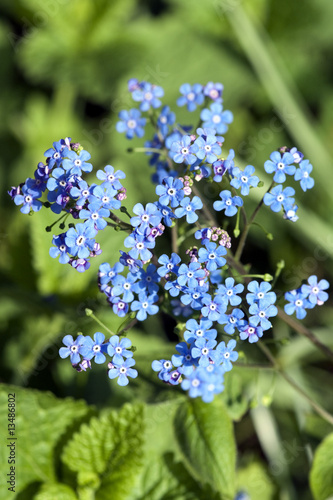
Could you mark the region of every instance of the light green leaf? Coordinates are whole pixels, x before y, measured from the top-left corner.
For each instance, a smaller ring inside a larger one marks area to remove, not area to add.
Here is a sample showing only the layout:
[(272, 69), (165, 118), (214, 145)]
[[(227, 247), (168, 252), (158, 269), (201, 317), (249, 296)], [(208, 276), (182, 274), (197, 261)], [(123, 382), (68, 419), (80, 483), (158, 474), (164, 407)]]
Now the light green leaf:
[(173, 453), (166, 453), (157, 459), (151, 460), (147, 463), (141, 475), (139, 487), (129, 500), (207, 500), (208, 497), (210, 500), (219, 499), (219, 495), (213, 492), (209, 486), (204, 487), (195, 481), (182, 462), (176, 462), (175, 458)]
[(56, 483), (46, 483), (42, 485), (42, 486), (39, 492), (34, 498), (34, 500), (77, 500), (77, 496), (73, 490), (68, 486), (64, 484)]
[(226, 499), (233, 499), (235, 492), (235, 472), (236, 450), (232, 424), (226, 409), (221, 400), (216, 398), (212, 403), (207, 404), (198, 399), (188, 401), (182, 404), (174, 420), (175, 429), (179, 445), (183, 454), (185, 463), (194, 478), (204, 484), (208, 483)]
[(257, 462), (252, 462), (247, 466), (239, 470), (237, 474), (237, 490), (242, 491), (248, 494), (250, 498), (264, 500), (272, 500), (275, 498), (276, 488), (263, 465)]
[(331, 433), (319, 446), (316, 450), (310, 474), (310, 486), (315, 500), (331, 500), (333, 496), (333, 433)]
[[(3, 437), (10, 437), (5, 432), (8, 427), (8, 394), (15, 394), (16, 407), (15, 434), (17, 438), (16, 445), (16, 471), (19, 471), (19, 481), (16, 481), (16, 492), (20, 492), (33, 482), (51, 482), (56, 481), (55, 459), (57, 447), (61, 440), (65, 439), (67, 434), (72, 433), (75, 427), (88, 413), (89, 409), (83, 401), (74, 401), (68, 398), (62, 400), (58, 399), (50, 393), (24, 389), (18, 387), (1, 384), (0, 389), (0, 427), (3, 431)], [(2, 446), (0, 452), (0, 461), (4, 470), (4, 463), (9, 472), (8, 457), (8, 448)], [(2, 500), (12, 500), (13, 492), (3, 489)]]
[(125, 405), (120, 412), (107, 412), (99, 418), (93, 418), (88, 424), (83, 424), (80, 430), (66, 447), (62, 456), (62, 460), (71, 471), (78, 473), (77, 478), (81, 491), (95, 491), (97, 500), (109, 500), (111, 491), (113, 500), (121, 500), (127, 498), (133, 487), (142, 465), (143, 447), (143, 405)]

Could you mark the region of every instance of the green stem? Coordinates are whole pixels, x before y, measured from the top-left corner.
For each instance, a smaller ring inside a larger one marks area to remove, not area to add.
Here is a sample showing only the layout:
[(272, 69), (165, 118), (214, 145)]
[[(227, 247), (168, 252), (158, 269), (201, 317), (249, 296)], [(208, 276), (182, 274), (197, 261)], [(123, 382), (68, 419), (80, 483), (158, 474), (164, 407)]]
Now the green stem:
[(110, 330), (102, 321), (97, 318), (91, 309), (86, 308), (85, 311), (86, 315), (89, 317), (91, 317), (101, 326), (112, 336), (113, 336), (116, 334)]
[[(263, 204), (264, 199), (264, 195), (253, 212), (245, 227), (242, 233), (235, 255), (235, 259), (239, 262), (244, 248), (250, 227), (252, 224), (261, 207)], [(274, 180), (272, 182), (265, 194), (266, 194), (272, 189), (275, 184)]]
[(333, 416), (312, 399), (278, 364), (268, 348), (260, 341), (257, 344), (258, 346), (272, 364), (276, 371), (302, 396), (307, 400), (312, 407), (317, 413), (319, 415), (325, 420), (333, 426)]
[(175, 223), (176, 224), (171, 227), (171, 234), (172, 252), (178, 254), (178, 225), (176, 221)]

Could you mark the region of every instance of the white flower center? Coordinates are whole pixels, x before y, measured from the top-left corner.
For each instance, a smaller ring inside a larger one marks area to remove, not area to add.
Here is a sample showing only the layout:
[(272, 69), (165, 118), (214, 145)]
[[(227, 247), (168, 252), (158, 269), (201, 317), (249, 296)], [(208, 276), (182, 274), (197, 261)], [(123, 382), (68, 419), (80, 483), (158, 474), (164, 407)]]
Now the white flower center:
[(59, 152), (55, 152), (53, 156), (54, 159), (59, 159), (60, 157), (60, 153)]
[(284, 195), (281, 194), (277, 196), (277, 200), (278, 202), (282, 202), (284, 199)]
[(248, 332), (250, 335), (254, 333), (255, 332), (255, 328), (251, 327), (249, 329), (248, 327)]
[(218, 91), (216, 89), (212, 89), (209, 94), (211, 95), (209, 96), (213, 99), (216, 99), (219, 95)]
[(149, 101), (153, 98), (153, 94), (150, 92), (146, 92), (144, 95), (145, 100)]
[(195, 98), (195, 93), (193, 92), (191, 92), (187, 94), (187, 98), (189, 101), (193, 101)]
[(285, 165), (281, 162), (280, 161), (277, 165), (277, 168), (281, 170), (283, 169)]
[(301, 299), (297, 299), (299, 300), (296, 300), (295, 304), (298, 308), (299, 307), (303, 306), (303, 301)]
[(128, 128), (131, 129), (135, 129), (136, 127), (136, 121), (134, 120), (128, 120), (127, 125)]
[(184, 146), (181, 150), (181, 152), (183, 155), (187, 155), (189, 153), (189, 149), (185, 147)]
[(74, 162), (74, 165), (77, 166), (81, 166), (82, 162), (80, 159), (76, 159)]
[(220, 115), (216, 115), (218, 114), (214, 115), (213, 115), (212, 119), (213, 123), (217, 124), (221, 122), (221, 118)]

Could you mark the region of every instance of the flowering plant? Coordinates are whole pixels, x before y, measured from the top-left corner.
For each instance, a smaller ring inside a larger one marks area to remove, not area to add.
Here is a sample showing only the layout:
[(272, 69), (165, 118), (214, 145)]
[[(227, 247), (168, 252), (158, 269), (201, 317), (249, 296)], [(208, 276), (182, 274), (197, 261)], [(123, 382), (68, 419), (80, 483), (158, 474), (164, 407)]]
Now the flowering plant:
[[(126, 335), (134, 324), (162, 311), (176, 319), (179, 341), (171, 358), (150, 360), (160, 380), (172, 386), (178, 385), (193, 398), (200, 397), (207, 403), (224, 390), (224, 381), (239, 356), (236, 348), (241, 342), (258, 343), (271, 362), (273, 357), (261, 339), (270, 334), (273, 318), (278, 316), (313, 341), (313, 334), (289, 317), (295, 313), (297, 319), (303, 319), (309, 310), (327, 301), (328, 282), (313, 275), (297, 289), (276, 293), (274, 286), (284, 265), (283, 261), (278, 262), (274, 276), (266, 272), (251, 274), (250, 266), (244, 266), (241, 260), (248, 234), (261, 207), (266, 206), (275, 213), (281, 213), (287, 223), (297, 223), (298, 217), (294, 188), (283, 183), (297, 181), (304, 192), (313, 187), (312, 166), (297, 148), (282, 147), (271, 154), (263, 168), (273, 178), (251, 215), (246, 208), (246, 199), (253, 191), (264, 187), (253, 166), (237, 167), (233, 149), (226, 151), (224, 135), (233, 119), (232, 112), (223, 109), (223, 84), (182, 84), (177, 106), (186, 106), (190, 113), (200, 107), (200, 119), (197, 127), (179, 124), (169, 106), (162, 106), (163, 89), (156, 85), (131, 78), (127, 87), (138, 107), (120, 112), (116, 129), (130, 140), (135, 136), (142, 138), (149, 122), (154, 130), (153, 137), (140, 148), (130, 148), (128, 152), (145, 152), (153, 169), (152, 181), (156, 186), (156, 198), (144, 206), (140, 202), (131, 208), (122, 204), (126, 200), (125, 173), (109, 165), (96, 172), (97, 184), (85, 178), (92, 172), (91, 155), (68, 137), (56, 142), (44, 153), (45, 161), (38, 164), (34, 176), (9, 192), (23, 214), (32, 214), (46, 207), (60, 217), (46, 231), (58, 225), (62, 232), (53, 235), (50, 256), (80, 272), (87, 272), (91, 259), (100, 255), (102, 250), (97, 240), (99, 232), (110, 229), (125, 232), (124, 245), (129, 251), (120, 251), (119, 261), (114, 263), (102, 262), (99, 267), (98, 286), (115, 314), (124, 319), (123, 325), (116, 334), (102, 324), (110, 339), (101, 332), (96, 332), (93, 338), (79, 334), (75, 341), (71, 335), (65, 335), (59, 353), (62, 358), (68, 358), (78, 371), (90, 369), (93, 362), (97, 364), (108, 362), (108, 376), (122, 386), (138, 376), (133, 355), (135, 349)], [(207, 198), (206, 188), (213, 185), (219, 192), (217, 199)], [(331, 352), (315, 338), (316, 346), (332, 357)], [(274, 237), (261, 226), (269, 240)], [(172, 247), (166, 254), (169, 235)], [(87, 310), (87, 314), (95, 318), (93, 311)]]

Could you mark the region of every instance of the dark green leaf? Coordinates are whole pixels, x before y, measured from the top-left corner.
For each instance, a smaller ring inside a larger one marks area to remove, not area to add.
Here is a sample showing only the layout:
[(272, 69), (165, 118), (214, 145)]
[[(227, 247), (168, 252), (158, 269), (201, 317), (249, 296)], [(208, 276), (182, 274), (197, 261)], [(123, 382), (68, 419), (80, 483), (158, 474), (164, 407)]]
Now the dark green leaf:
[(316, 450), (310, 474), (310, 483), (312, 492), (315, 500), (330, 500), (333, 495), (333, 433), (331, 433), (319, 446)]
[(232, 424), (225, 407), (217, 397), (212, 403), (207, 404), (198, 399), (184, 402), (177, 413), (174, 422), (177, 437), (186, 465), (194, 478), (204, 484), (209, 484), (225, 498), (233, 498), (235, 491), (235, 472), (236, 450)]

